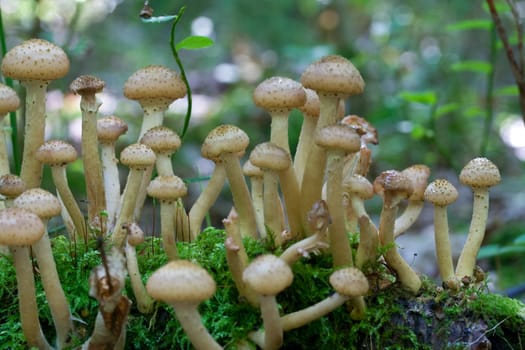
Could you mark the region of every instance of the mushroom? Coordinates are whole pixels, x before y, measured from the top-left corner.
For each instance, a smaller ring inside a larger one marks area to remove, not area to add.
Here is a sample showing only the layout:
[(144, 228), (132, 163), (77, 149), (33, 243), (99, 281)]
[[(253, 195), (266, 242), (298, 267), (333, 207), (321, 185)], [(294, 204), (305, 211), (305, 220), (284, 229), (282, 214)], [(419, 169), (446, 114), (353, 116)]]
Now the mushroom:
[[(59, 278), (51, 246), (50, 239), (46, 229), (43, 236), (31, 246), (36, 257), (43, 286), (55, 326), (57, 337), (57, 343), (60, 349), (70, 345), (72, 339), (73, 327), (71, 311)], [(38, 215), (46, 228), (49, 219), (60, 214), (61, 210), (61, 205), (59, 200), (48, 191), (38, 188), (29, 189), (24, 192), (14, 200), (14, 206), (28, 210)]]
[(240, 219), (240, 229), (243, 236), (257, 237), (257, 228), (255, 218), (255, 214), (253, 206), (246, 182), (243, 175), (239, 160), (239, 154), (243, 154), (249, 142), (247, 134), (236, 126), (224, 124), (215, 128), (208, 134), (203, 143), (201, 149), (201, 154), (206, 158), (219, 160), (223, 163), (230, 186), (235, 207)]
[(353, 263), (350, 245), (345, 227), (345, 213), (343, 207), (343, 191), (342, 184), (343, 160), (346, 153), (350, 153), (358, 151), (360, 147), (360, 139), (357, 133), (352, 129), (345, 126), (336, 124), (327, 126), (317, 130), (314, 141), (317, 146), (325, 150), (327, 154), (327, 200), (328, 208), (332, 221), (329, 227), (329, 237), (331, 253), (332, 253), (334, 266), (343, 266), (347, 265), (352, 266)]
[(459, 285), (459, 281), (455, 278), (449, 233), (447, 210), (447, 206), (455, 201), (458, 197), (458, 192), (451, 183), (444, 179), (437, 179), (429, 184), (424, 191), (424, 200), (433, 204), (434, 208), (434, 228), (435, 246), (439, 272), (442, 280), (445, 285), (456, 290)]
[(34, 281), (33, 268), (30, 258), (29, 246), (39, 240), (43, 235), (45, 230), (45, 226), (37, 215), (25, 209), (12, 207), (0, 210), (0, 240), (0, 244), (5, 245), (10, 247), (16, 274), (19, 304), (19, 309), (22, 331), (25, 337), (29, 347), (35, 347), (39, 349), (52, 350), (52, 348), (49, 344), (44, 336), (38, 316), (38, 309), (36, 301), (36, 294)]
[(67, 164), (75, 161), (77, 157), (77, 153), (73, 146), (65, 141), (57, 140), (51, 140), (42, 144), (37, 150), (35, 154), (36, 159), (40, 162), (50, 166), (53, 180), (60, 199), (72, 220), (74, 225), (74, 231), (70, 233), (74, 239), (80, 237), (86, 241), (88, 238), (88, 232), (83, 215), (69, 187), (66, 172), (66, 168)]
[(346, 208), (346, 227), (348, 232), (357, 232), (357, 222), (359, 217), (364, 216), (368, 217), (368, 214), (365, 208), (364, 201), (374, 197), (374, 192), (373, 187), (369, 180), (363, 176), (358, 174), (347, 174), (343, 179), (342, 185), (343, 195), (343, 207)]
[(306, 101), (306, 94), (301, 84), (291, 79), (283, 77), (277, 76), (266, 79), (257, 86), (253, 93), (253, 100), (256, 105), (268, 111), (271, 116), (271, 130), (270, 141), (290, 152), (288, 137), (288, 115), (292, 109), (303, 106)]
[(107, 230), (111, 233), (114, 225), (120, 200), (121, 191), (118, 167), (118, 161), (115, 155), (115, 145), (119, 137), (123, 134), (127, 132), (128, 128), (127, 123), (123, 120), (115, 116), (108, 116), (97, 120), (97, 132), (98, 140), (101, 146), (101, 159), (104, 182), (104, 187), (106, 199), (107, 223)]
[(175, 213), (175, 202), (180, 198), (187, 194), (187, 189), (182, 179), (174, 175), (168, 175), (166, 176), (158, 176), (150, 182), (147, 188), (148, 195), (160, 201), (161, 210), (160, 214), (161, 220), (161, 229), (162, 243), (169, 260), (173, 260), (178, 259), (178, 256), (176, 244), (176, 228), (174, 227), (175, 221), (174, 215)]
[(217, 350), (222, 348), (212, 337), (202, 322), (202, 320), (197, 308), (200, 303), (212, 297), (216, 289), (216, 283), (207, 271), (201, 267), (187, 260), (174, 260), (161, 267), (154, 272), (147, 281), (146, 288), (151, 297), (155, 299), (169, 304), (174, 309), (176, 316), (185, 332), (193, 345), (198, 350)]
[(352, 267), (349, 267), (337, 270), (330, 275), (329, 282), (331, 286), (335, 289), (336, 293), (313, 305), (304, 309), (282, 316), (281, 319), (283, 330), (287, 331), (301, 327), (329, 313), (342, 305), (351, 298), (362, 297), (368, 293), (369, 285), (367, 278), (359, 269)]
[(291, 269), (287, 263), (276, 256), (271, 254), (265, 254), (259, 256), (250, 263), (243, 272), (243, 281), (253, 290), (258, 294), (260, 307), (264, 328), (264, 344), (257, 344), (266, 350), (278, 349), (282, 345), (283, 339), (283, 330), (280, 318), (278, 305), (275, 296), (289, 286), (293, 280), (293, 274)]
[(314, 133), (320, 113), (320, 105), (319, 98), (315, 91), (310, 89), (305, 89), (306, 97), (306, 102), (300, 109), (303, 115), (303, 120), (299, 136), (293, 163), (298, 183), (301, 184), (308, 154), (311, 148), (312, 142), (313, 144)]
[(407, 168), (402, 171), (412, 182), (413, 192), (408, 198), (408, 203), (403, 212), (396, 220), (395, 225), (394, 236), (396, 237), (407, 231), (417, 219), (424, 205), (424, 192), (427, 186), (427, 181), (430, 174), (430, 170), (426, 165), (416, 164)]
[(380, 215), (379, 234), (379, 239), (381, 246), (386, 248), (384, 255), (385, 260), (390, 268), (396, 272), (398, 278), (402, 285), (412, 292), (417, 293), (421, 286), (421, 281), (419, 277), (411, 267), (406, 262), (399, 253), (396, 246), (394, 238), (394, 226), (399, 204), (404, 199), (408, 198), (412, 191), (412, 184), (406, 176), (400, 172), (393, 170), (389, 170), (381, 173), (374, 181), (374, 191), (382, 196), (383, 200), (382, 210)]
[(466, 242), (461, 252), (457, 262), (455, 274), (460, 279), (466, 276), (471, 278), (473, 275), (477, 255), (485, 234), (489, 205), (489, 188), (499, 183), (501, 179), (499, 171), (495, 164), (486, 158), (482, 157), (471, 159), (460, 172), (459, 178), (462, 183), (472, 188), (473, 194), (473, 210), (472, 217)]
[(123, 224), (127, 232), (127, 238), (125, 247), (126, 265), (129, 277), (130, 277), (130, 282), (136, 301), (139, 312), (146, 314), (150, 313), (153, 308), (153, 299), (148, 295), (144, 284), (143, 284), (141, 275), (137, 260), (136, 247), (144, 242), (144, 232), (137, 223), (133, 222), (128, 224)]
[(44, 142), (45, 124), (45, 104), (46, 92), (49, 82), (65, 76), (69, 70), (69, 61), (67, 56), (61, 48), (43, 39), (29, 39), (14, 47), (7, 52), (2, 61), (1, 69), (4, 76), (20, 81), (26, 89), (26, 95), (25, 106), (26, 114), (24, 132), (24, 147), (20, 175), (26, 184), (27, 188), (39, 187), (42, 175), (42, 166), (35, 156), (38, 148)]
[(96, 94), (102, 91), (106, 83), (99, 78), (91, 75), (81, 75), (74, 80), (70, 85), (70, 90), (76, 94), (81, 96), (80, 106), (82, 115), (82, 131), (81, 142), (82, 158), (85, 171), (84, 170), (88, 208), (88, 222), (90, 226), (100, 229), (102, 224), (101, 213), (106, 210), (106, 201), (101, 161), (99, 155), (97, 136), (97, 115), (101, 102), (96, 98)]
[(292, 237), (302, 234), (299, 203), (300, 201), (300, 192), (296, 177), (293, 171), (292, 163), (290, 155), (285, 149), (272, 142), (266, 142), (258, 145), (252, 150), (249, 158), (252, 164), (262, 169), (264, 173), (263, 178), (264, 183), (263, 188), (263, 195), (265, 223), (272, 231), (275, 235), (278, 246), (283, 242), (280, 236), (282, 228), (280, 201), (278, 190), (278, 182), (280, 182), (284, 199), (289, 228)]
[(345, 116), (341, 121), (342, 124), (352, 128), (360, 135), (361, 141), (361, 148), (359, 152), (347, 156), (345, 160), (344, 173), (347, 176), (355, 173), (364, 176), (368, 173), (371, 162), (371, 151), (367, 146), (368, 142), (377, 146), (378, 140), (377, 130), (366, 120), (358, 115), (353, 114)]
[(128, 223), (134, 222), (133, 214), (138, 194), (145, 172), (148, 167), (152, 167), (155, 163), (156, 158), (155, 154), (151, 148), (143, 144), (136, 143), (130, 145), (123, 149), (120, 155), (120, 162), (130, 169), (126, 185), (121, 200), (121, 210), (116, 222), (113, 234), (113, 241), (117, 247), (123, 247), (125, 240), (125, 231), (122, 225)]
[(141, 138), (139, 143), (145, 144), (151, 148), (156, 154), (156, 166), (158, 175), (165, 176), (174, 175), (171, 157), (180, 147), (181, 143), (180, 137), (172, 130), (164, 126), (158, 126), (148, 130)]
[[(20, 101), (15, 91), (11, 88), (5, 85), (0, 84), (0, 125), (3, 125), (3, 120), (8, 113), (16, 111), (19, 107)], [(6, 142), (5, 143), (6, 137), (3, 128), (0, 127), (0, 176), (10, 173), (8, 154)]]
[(266, 229), (265, 226), (264, 212), (263, 189), (263, 185), (264, 181), (263, 178), (264, 172), (260, 168), (253, 165), (249, 158), (244, 164), (242, 169), (244, 175), (248, 177), (250, 181), (250, 191), (255, 214), (257, 227), (259, 232), (264, 239), (265, 236)]
[[(330, 55), (324, 57), (319, 60), (312, 63), (306, 68), (301, 77), (301, 82), (304, 87), (312, 89), (318, 94), (320, 103), (320, 115), (315, 129), (318, 130), (328, 125), (335, 124), (339, 119), (338, 111), (341, 99), (345, 98), (352, 95), (361, 93), (364, 89), (364, 82), (360, 74), (350, 61), (341, 56), (335, 55)], [(308, 155), (301, 186), (301, 209), (303, 220), (315, 201), (321, 199), (321, 194), (324, 175), (324, 167), (326, 155), (322, 148), (313, 144)]]
[(5, 196), (5, 207), (9, 207), (12, 206), (13, 200), (26, 190), (25, 182), (18, 176), (13, 174), (5, 174), (0, 177), (0, 195)]

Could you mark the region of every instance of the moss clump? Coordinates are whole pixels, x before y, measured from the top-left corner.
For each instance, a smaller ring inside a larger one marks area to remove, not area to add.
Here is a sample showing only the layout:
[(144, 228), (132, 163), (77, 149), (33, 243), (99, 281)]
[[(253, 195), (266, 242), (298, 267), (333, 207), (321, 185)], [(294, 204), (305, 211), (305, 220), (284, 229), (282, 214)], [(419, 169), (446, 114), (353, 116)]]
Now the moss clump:
[[(415, 296), (401, 289), (394, 281), (394, 277), (381, 263), (366, 269), (373, 291), (366, 299), (367, 311), (365, 319), (358, 321), (351, 320), (348, 308), (341, 307), (330, 314), (305, 326), (285, 333), (283, 349), (313, 348), (320, 349), (459, 349), (486, 338), (498, 349), (520, 349), (521, 344), (525, 344), (525, 307), (523, 303), (502, 296), (486, 293), (485, 288), (475, 287), (454, 294), (435, 286), (433, 282), (425, 279), (421, 293)], [(224, 246), (225, 235), (223, 230), (209, 228), (203, 232), (195, 242), (178, 245), (180, 258), (193, 260), (206, 268), (215, 278), (218, 288), (213, 298), (201, 304), (200, 309), (205, 325), (217, 341), (228, 349), (234, 349), (238, 341), (245, 338), (248, 333), (262, 326), (259, 311), (240, 298), (228, 270)], [(53, 248), (60, 276), (74, 315), (86, 323), (78, 322), (79, 344), (89, 336), (98, 307), (94, 299), (88, 296), (88, 279), (91, 269), (101, 262), (94, 243), (74, 245), (62, 236), (53, 238)], [(127, 349), (141, 349), (192, 348), (190, 343), (168, 305), (158, 304), (151, 315), (143, 315), (132, 305), (127, 331)], [(296, 311), (316, 303), (334, 293), (327, 280), (333, 270), (331, 258), (327, 255), (312, 256), (293, 265), (294, 283), (277, 297), (282, 314)], [(12, 349), (25, 348), (18, 313), (15, 275), (9, 257), (0, 258), (0, 303), (4, 306), (0, 317), (0, 349)], [(150, 238), (136, 250), (145, 282), (153, 271), (167, 262), (158, 238)], [(38, 298), (43, 328), (50, 340), (54, 335), (50, 314), (45, 305), (45, 296), (37, 279)], [(272, 245), (247, 238), (245, 242), (247, 253), (252, 258), (263, 253), (271, 253)], [(132, 291), (129, 285), (125, 291), (133, 301)]]

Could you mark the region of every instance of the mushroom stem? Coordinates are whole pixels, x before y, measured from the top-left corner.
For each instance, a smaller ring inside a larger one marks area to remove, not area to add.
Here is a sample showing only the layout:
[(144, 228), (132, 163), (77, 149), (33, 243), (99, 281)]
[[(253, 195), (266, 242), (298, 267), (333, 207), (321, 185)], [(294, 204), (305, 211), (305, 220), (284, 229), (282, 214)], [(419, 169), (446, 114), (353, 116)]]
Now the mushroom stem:
[(168, 257), (168, 260), (173, 260), (178, 259), (178, 253), (175, 238), (175, 216), (174, 218), (175, 210), (175, 202), (171, 200), (160, 200), (160, 204), (161, 228), (162, 246)]
[(146, 290), (141, 278), (141, 274), (139, 268), (137, 260), (136, 251), (135, 247), (131, 245), (128, 241), (126, 241), (125, 250), (127, 271), (129, 276), (132, 289), (136, 300), (138, 311), (144, 314), (147, 314), (151, 312), (153, 308), (153, 299), (149, 295)]
[(208, 183), (197, 199), (193, 204), (188, 214), (192, 240), (196, 238), (199, 235), (204, 217), (216, 200), (224, 186), (226, 179), (226, 171), (221, 162), (216, 162), (215, 167)]
[(284, 216), (282, 208), (281, 201), (278, 190), (278, 176), (276, 172), (272, 170), (264, 170), (263, 179), (263, 204), (264, 222), (266, 230), (269, 230), (273, 237), (277, 246), (280, 246), (282, 242), (281, 233), (284, 229)]
[(133, 222), (133, 211), (135, 207), (136, 199), (138, 191), (139, 190), (143, 174), (143, 170), (131, 168), (130, 169), (125, 190), (122, 196), (120, 213), (116, 221), (113, 234), (113, 240), (116, 246), (120, 247), (123, 246), (125, 238), (125, 231), (122, 225), (128, 223)]
[(376, 227), (369, 217), (365, 215), (361, 215), (358, 220), (360, 231), (360, 239), (356, 254), (355, 262), (357, 268), (361, 269), (366, 263), (375, 261), (377, 257), (379, 244), (378, 231)]
[(45, 108), (46, 94), (48, 81), (28, 81), (21, 82), (26, 89), (26, 115), (24, 131), (24, 147), (22, 159), (20, 176), (24, 181), (28, 189), (40, 186), (42, 175), (42, 163), (36, 159), (35, 154), (40, 146), (44, 142), (45, 132), (45, 121), (46, 113)]
[(17, 284), (20, 314), (22, 330), (27, 342), (30, 347), (35, 347), (39, 349), (52, 350), (52, 348), (44, 336), (38, 316), (38, 310), (36, 300), (36, 294), (34, 282), (33, 269), (30, 259), (29, 248), (21, 246), (15, 246), (11, 248), (17, 280)]
[(407, 231), (418, 218), (424, 206), (424, 200), (411, 200), (409, 199), (406, 207), (402, 214), (396, 219), (395, 223), (394, 236), (397, 237)]
[(201, 317), (197, 309), (197, 305), (189, 303), (179, 302), (170, 303), (175, 311), (176, 316), (189, 339), (196, 350), (219, 350), (223, 348), (212, 338), (207, 329), (203, 326)]
[(435, 242), (436, 254), (438, 262), (438, 268), (442, 281), (446, 283), (454, 279), (454, 271), (449, 233), (447, 209), (446, 206), (442, 206), (434, 205), (434, 222)]
[(278, 306), (274, 295), (259, 295), (259, 301), (261, 312), (261, 316), (263, 320), (264, 328), (265, 332), (264, 343), (264, 350), (270, 350), (278, 349), (281, 347), (283, 340), (283, 329), (281, 324)]
[(121, 186), (120, 188), (118, 165), (117, 167), (118, 161), (115, 155), (115, 151), (114, 144), (109, 144), (103, 143), (101, 146), (101, 160), (103, 172), (106, 201), (107, 221), (107, 228), (108, 232), (112, 231), (114, 227), (117, 211), (119, 206)]

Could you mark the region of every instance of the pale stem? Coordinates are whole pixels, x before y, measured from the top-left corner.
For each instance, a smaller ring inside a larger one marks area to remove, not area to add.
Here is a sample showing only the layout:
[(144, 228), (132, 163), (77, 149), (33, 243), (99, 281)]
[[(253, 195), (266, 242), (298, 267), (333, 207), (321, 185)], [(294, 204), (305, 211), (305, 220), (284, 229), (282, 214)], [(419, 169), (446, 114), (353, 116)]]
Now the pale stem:
[(44, 143), (45, 133), (46, 112), (45, 107), (48, 81), (21, 81), (22, 85), (26, 88), (26, 114), (24, 132), (24, 146), (22, 159), (20, 176), (24, 181), (27, 189), (40, 187), (42, 175), (42, 164), (36, 159), (35, 154), (38, 148)]
[[(321, 199), (321, 195), (323, 184), (326, 160), (326, 153), (324, 149), (313, 143), (308, 154), (301, 185), (301, 215), (303, 222), (303, 227), (308, 231), (309, 229), (306, 220), (309, 211), (317, 200)], [(335, 124), (338, 119), (337, 113), (339, 102), (339, 97), (319, 94), (320, 106), (320, 115), (315, 130), (318, 130), (327, 125)], [(312, 235), (312, 232), (307, 233)]]
[(255, 213), (258, 230), (262, 238), (266, 237), (266, 232), (264, 215), (263, 184), (263, 177), (251, 177), (250, 179), (251, 191), (251, 195)]
[(344, 304), (344, 303), (350, 299), (335, 292), (334, 294), (315, 304), (304, 309), (291, 313), (285, 315), (281, 317), (281, 322), (283, 331), (289, 331), (303, 326), (326, 315)]
[(138, 264), (137, 260), (136, 251), (135, 247), (131, 246), (128, 242), (126, 242), (125, 249), (126, 261), (127, 269), (132, 289), (135, 296), (136, 301), (139, 312), (146, 314), (150, 313), (153, 309), (154, 301), (148, 294), (142, 281), (141, 275)]
[[(52, 251), (50, 240), (47, 231), (39, 241), (32, 245), (32, 249), (37, 259), (40, 272), (40, 276), (55, 326), (59, 348), (64, 348), (72, 341), (73, 326), (71, 313), (68, 302), (63, 289), (61, 285)], [(47, 225), (47, 219), (42, 219), (45, 225)]]
[(485, 234), (489, 205), (489, 195), (488, 188), (473, 188), (473, 211), (468, 236), (458, 260), (456, 268), (456, 276), (460, 279), (465, 276), (473, 277), (473, 273), (476, 262), (477, 255), (481, 246)]
[(443, 282), (451, 281), (455, 277), (454, 272), (453, 263), (449, 233), (447, 210), (446, 206), (436, 206), (434, 208), (434, 224), (435, 246), (439, 272)]
[(264, 170), (263, 179), (263, 203), (264, 221), (267, 228), (274, 235), (275, 242), (278, 246), (282, 243), (281, 234), (284, 228), (284, 219), (278, 189), (278, 176), (275, 171), (269, 170)]
[(265, 345), (263, 349), (268, 350), (280, 349), (283, 341), (283, 330), (275, 296), (269, 295), (260, 295), (259, 300), (261, 315), (263, 320), (264, 332), (264, 341)]
[(16, 274), (21, 324), (22, 330), (27, 342), (30, 347), (35, 347), (39, 349), (52, 350), (52, 348), (44, 336), (38, 316), (38, 309), (36, 301), (36, 292), (34, 282), (33, 268), (30, 259), (29, 248), (21, 246), (11, 247), (11, 251)]
[(363, 215), (358, 218), (359, 227), (360, 239), (356, 254), (356, 266), (361, 270), (365, 263), (375, 261), (378, 253), (379, 244), (378, 231), (376, 227), (367, 215)]
[(328, 241), (327, 237), (325, 233), (316, 232), (316, 233), (293, 244), (286, 249), (279, 257), (283, 260), (289, 265), (292, 265), (301, 258), (307, 256), (311, 253), (316, 253), (320, 251), (329, 247)]
[(396, 219), (395, 224), (394, 236), (397, 237), (407, 231), (413, 224), (418, 218), (424, 206), (424, 200), (409, 200), (407, 205), (405, 209), (401, 215)]
[(270, 112), (271, 116), (271, 127), (270, 142), (271, 142), (286, 150), (289, 154), (290, 153), (288, 137), (288, 118), (289, 112), (286, 108), (286, 110), (275, 110)]
[(389, 267), (396, 271), (401, 284), (410, 290), (411, 292), (415, 293), (421, 288), (421, 281), (419, 277), (411, 267), (406, 262), (399, 253), (396, 246), (393, 233), (394, 229), (395, 220), (397, 212), (397, 205), (391, 206), (383, 204), (382, 211), (380, 217), (379, 233), (380, 243), (383, 247), (388, 245), (388, 248), (384, 254), (384, 257)]
[(157, 153), (156, 156), (156, 166), (157, 172), (159, 176), (167, 176), (174, 175), (173, 167), (171, 159), (171, 153), (169, 154), (161, 153)]
[(107, 222), (107, 228), (110, 233), (113, 230), (119, 204), (120, 200), (120, 189), (121, 191), (118, 167), (118, 161), (115, 155), (115, 151), (114, 144), (101, 144), (101, 157), (104, 181), (104, 185), (106, 200)]
[(56, 166), (52, 165), (51, 169), (53, 181), (62, 202), (73, 222), (75, 229), (73, 233), (73, 239), (81, 238), (87, 242), (88, 234), (84, 217), (69, 187), (66, 172), (66, 166)]
[(181, 198), (178, 198), (174, 205), (174, 213), (175, 233), (177, 241), (184, 242), (190, 242), (193, 240), (191, 235), (188, 215), (184, 206), (184, 204)]
[(161, 230), (162, 244), (163, 248), (167, 255), (169, 261), (178, 259), (178, 254), (176, 245), (175, 228), (174, 214), (175, 210), (174, 202), (161, 200), (160, 205)]
[(11, 173), (10, 172), (10, 170), (8, 154), (6, 140), (8, 135), (4, 132), (4, 130), (5, 120), (4, 122), (5, 115), (1, 115), (3, 116), (0, 116), (0, 176)]
[(201, 317), (197, 309), (197, 305), (180, 302), (171, 304), (175, 311), (176, 316), (189, 339), (196, 350), (220, 350), (222, 348), (213, 338), (203, 324)]
[(102, 167), (98, 149), (97, 128), (97, 121), (96, 121), (98, 109), (101, 103), (97, 101), (94, 95), (82, 97), (80, 105), (82, 113), (82, 135), (81, 140), (83, 164), (85, 169), (84, 174), (86, 182), (86, 191), (88, 203), (88, 216), (90, 225), (98, 227), (101, 223), (100, 213), (106, 209), (106, 203), (103, 182)]
[(221, 155), (225, 168), (227, 177), (230, 185), (230, 189), (232, 193), (233, 202), (239, 216), (241, 234), (244, 236), (258, 237), (254, 210), (250, 195), (240, 164), (238, 156), (232, 153), (226, 153)]
[(291, 232), (292, 237), (303, 236), (303, 230), (301, 220), (300, 201), (301, 203), (299, 185), (294, 171), (294, 167), (290, 166), (286, 170), (279, 172), (279, 179), (280, 183), (286, 210), (289, 228)]
[(196, 238), (201, 230), (202, 223), (206, 214), (215, 202), (223, 188), (226, 180), (226, 172), (222, 163), (217, 162), (209, 181), (206, 186), (201, 192), (199, 196), (192, 206), (188, 214), (192, 240)]
[(307, 158), (313, 143), (314, 136), (314, 132), (316, 127), (317, 121), (317, 117), (312, 117), (305, 114), (303, 116), (303, 121), (293, 162), (298, 184), (302, 184), (303, 175), (306, 163)]
[(143, 170), (141, 170), (130, 168), (128, 179), (124, 192), (122, 196), (120, 213), (116, 221), (113, 233), (113, 241), (117, 247), (123, 247), (124, 243), (125, 243), (126, 231), (122, 226), (127, 223), (133, 222), (133, 209), (134, 211), (138, 191), (142, 180)]

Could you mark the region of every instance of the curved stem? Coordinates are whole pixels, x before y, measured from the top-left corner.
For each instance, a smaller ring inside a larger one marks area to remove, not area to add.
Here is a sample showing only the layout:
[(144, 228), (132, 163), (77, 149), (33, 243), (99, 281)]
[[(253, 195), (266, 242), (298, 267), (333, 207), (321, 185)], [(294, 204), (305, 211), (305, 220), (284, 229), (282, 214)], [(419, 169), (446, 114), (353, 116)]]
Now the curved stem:
[(222, 348), (212, 337), (204, 325), (203, 325), (201, 317), (197, 309), (197, 305), (180, 302), (180, 303), (171, 304), (175, 311), (176, 317), (196, 350), (220, 350)]

